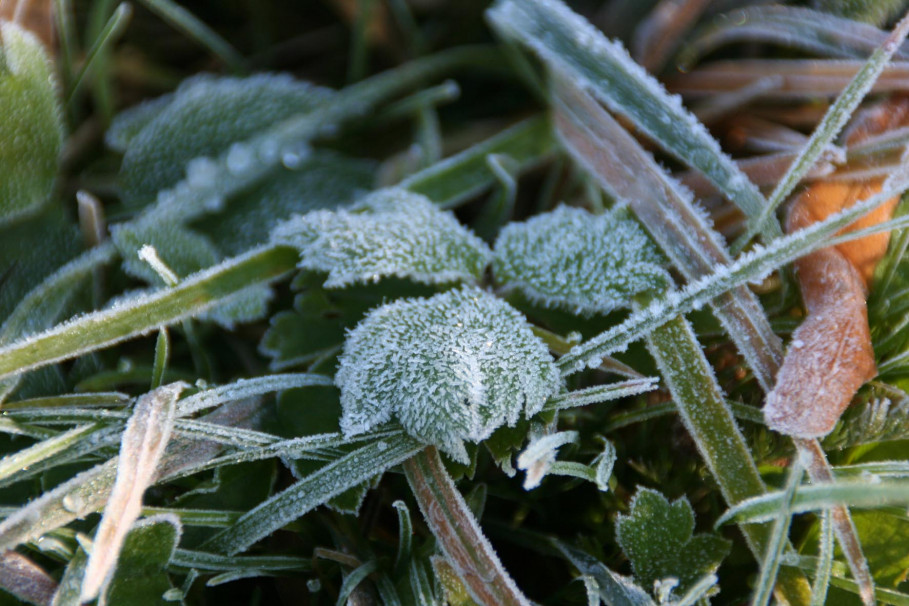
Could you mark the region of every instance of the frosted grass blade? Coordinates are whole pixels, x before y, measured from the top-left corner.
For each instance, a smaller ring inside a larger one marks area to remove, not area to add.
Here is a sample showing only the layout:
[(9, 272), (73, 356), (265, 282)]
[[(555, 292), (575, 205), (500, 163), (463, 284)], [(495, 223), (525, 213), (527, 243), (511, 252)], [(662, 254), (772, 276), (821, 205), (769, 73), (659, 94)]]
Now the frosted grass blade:
[(645, 378), (595, 386), (587, 388), (561, 393), (550, 398), (544, 407), (543, 411), (561, 410), (614, 400), (651, 391), (657, 388), (659, 381), (659, 377), (645, 377)]
[(730, 265), (717, 268), (713, 273), (693, 282), (679, 292), (671, 292), (664, 298), (637, 312), (620, 324), (577, 346), (557, 362), (564, 373), (569, 374), (582, 370), (586, 364), (596, 364), (599, 356), (624, 349), (629, 344), (680, 313), (686, 313), (734, 287), (750, 281), (755, 281), (800, 256), (827, 245), (831, 236), (839, 230), (891, 198), (902, 194), (909, 186), (904, 178), (887, 185), (882, 193), (874, 196), (805, 229), (778, 239), (765, 248), (759, 248), (742, 255)]
[(218, 265), (190, 276), (174, 288), (165, 288), (148, 295), (141, 295), (103, 311), (95, 312), (78, 317), (45, 332), (20, 340), (0, 349), (0, 379), (58, 361), (74, 358), (91, 351), (118, 343), (132, 337), (148, 333), (162, 325), (171, 324), (209, 309), (220, 301), (253, 284), (266, 282), (285, 274), (296, 266), (297, 254), (294, 249), (284, 247), (257, 248), (247, 254), (229, 259)]
[(812, 167), (842, 129), (876, 81), (886, 65), (909, 33), (909, 13), (896, 26), (881, 46), (877, 48), (871, 56), (831, 106), (787, 172), (779, 182), (758, 216), (749, 215), (749, 229), (740, 241), (746, 242), (761, 231), (778, 207), (788, 196)]
[[(606, 189), (628, 204), (664, 252), (689, 280), (694, 280), (713, 271), (719, 265), (728, 265), (731, 261), (720, 236), (713, 230), (704, 212), (696, 205), (689, 192), (668, 175), (613, 118), (586, 93), (562, 78), (554, 86), (555, 121), (558, 135), (571, 155)], [(783, 355), (780, 341), (773, 331), (756, 296), (745, 287), (739, 287), (723, 293), (712, 305), (714, 312), (736, 344), (761, 384), (769, 391)]]
[[(627, 117), (653, 140), (684, 163), (703, 172), (713, 183), (749, 217), (758, 217), (766, 201), (757, 189), (722, 150), (705, 128), (681, 103), (678, 98), (667, 93), (663, 86), (632, 60), (621, 44), (608, 40), (588, 22), (557, 0), (499, 0), (487, 13), (487, 17), (500, 34), (519, 40), (534, 51), (552, 70), (590, 91), (617, 113)], [(779, 226), (767, 232), (769, 236), (780, 233)]]
[[(806, 51), (820, 56), (842, 58), (865, 58), (886, 40), (888, 33), (872, 25), (826, 12), (791, 6), (772, 5), (746, 7), (737, 10), (734, 16), (716, 27), (709, 27), (689, 43), (680, 62), (688, 66), (701, 57), (724, 45), (737, 42), (752, 43), (756, 42), (773, 43)], [(909, 49), (900, 47), (893, 56), (901, 60), (909, 59)]]
[(232, 526), (220, 532), (203, 546), (209, 550), (233, 554), (243, 551), (259, 540), (351, 487), (359, 484), (412, 456), (425, 446), (408, 436), (404, 435), (393, 441), (379, 441), (370, 443), (321, 468), (280, 493), (270, 498), (246, 513)]
[[(843, 504), (856, 507), (875, 508), (890, 506), (906, 506), (909, 502), (909, 480), (880, 480), (872, 479), (842, 481), (827, 484), (803, 486), (798, 489), (792, 503), (792, 513), (802, 513), (826, 509), (835, 504)], [(730, 521), (746, 524), (761, 523), (773, 520), (779, 510), (784, 496), (783, 492), (774, 492), (747, 500), (731, 508), (716, 521), (716, 528)]]
[(215, 407), (225, 402), (234, 401), (267, 393), (311, 386), (333, 386), (332, 378), (324, 375), (305, 373), (288, 373), (286, 374), (276, 374), (244, 379), (202, 391), (182, 399), (178, 404), (177, 415), (183, 417), (191, 415), (200, 411)]
[(795, 492), (801, 481), (804, 471), (801, 461), (796, 457), (790, 469), (780, 508), (777, 512), (765, 550), (755, 591), (751, 602), (752, 606), (766, 606), (770, 601), (777, 574), (787, 542), (787, 538), (792, 519), (790, 508)]

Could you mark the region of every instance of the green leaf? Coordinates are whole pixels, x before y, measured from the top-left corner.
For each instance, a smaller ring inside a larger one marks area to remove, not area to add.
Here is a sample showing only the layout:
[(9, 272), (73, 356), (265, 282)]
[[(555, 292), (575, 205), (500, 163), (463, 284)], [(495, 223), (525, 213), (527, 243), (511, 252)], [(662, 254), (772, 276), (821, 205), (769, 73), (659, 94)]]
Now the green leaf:
[(361, 434), (396, 417), (410, 434), (423, 442), (438, 446), (462, 464), (470, 461), (463, 441), (479, 442), (489, 437), (499, 426), (516, 424), (522, 413), (529, 417), (541, 411), (548, 398), (559, 391), (561, 379), (544, 343), (533, 334), (525, 318), (505, 302), (477, 288), (465, 287), (425, 299), (403, 300), (375, 309), (348, 335), (335, 383), (341, 388), (342, 430), (346, 436)]
[(161, 596), (172, 587), (166, 572), (167, 566), (173, 555), (181, 533), (181, 525), (175, 516), (165, 514), (142, 520), (136, 523), (126, 536), (113, 578), (105, 595), (99, 601), (99, 606), (126, 604), (133, 606), (164, 606), (168, 604)]
[(377, 281), (383, 277), (407, 278), (421, 283), (434, 284), (478, 279), (489, 262), (490, 251), (482, 241), (458, 223), (453, 214), (440, 210), (425, 197), (399, 188), (391, 188), (375, 192), (359, 201), (349, 210), (317, 211), (285, 221), (273, 231), (272, 241), (298, 248), (301, 258), (299, 267), (310, 270), (328, 272), (327, 288), (343, 287), (360, 282)]
[(313, 210), (333, 208), (350, 204), (357, 196), (373, 187), (375, 164), (368, 160), (350, 158), (339, 153), (327, 150), (316, 150), (294, 170), (279, 169), (253, 187), (231, 198), (226, 209), (197, 222), (194, 227), (212, 238), (223, 254), (238, 254), (253, 246), (267, 242), (270, 230), (280, 221), (298, 213), (302, 214)]
[(557, 307), (581, 314), (606, 313), (618, 308), (630, 307), (633, 295), (664, 288), (671, 280), (660, 264), (661, 258), (656, 248), (641, 227), (633, 220), (615, 212), (596, 216), (583, 209), (561, 206), (554, 211), (536, 216), (525, 222), (508, 224), (496, 239), (493, 266), (496, 281), (508, 289), (517, 288), (532, 301), (548, 307)]
[[(334, 91), (292, 79), (289, 75), (260, 74), (246, 78), (221, 77), (202, 75), (185, 80), (175, 92), (165, 107), (163, 101), (154, 101), (152, 107), (136, 110), (126, 116), (124, 124), (114, 123), (115, 143), (120, 143), (125, 138), (129, 141), (120, 171), (121, 192), (125, 203), (134, 206), (150, 202), (159, 191), (171, 187), (184, 177), (187, 164), (195, 158), (217, 155), (225, 151), (234, 143), (243, 141), (276, 124), (299, 113), (309, 111), (331, 101)], [(253, 159), (248, 157), (250, 152), (237, 146), (234, 165), (238, 166)], [(138, 133), (130, 137), (129, 133), (147, 121)]]
[(707, 573), (715, 571), (732, 546), (728, 541), (716, 535), (706, 534), (692, 535), (695, 523), (694, 513), (687, 499), (681, 498), (671, 503), (657, 491), (641, 488), (634, 498), (629, 515), (620, 515), (616, 522), (616, 540), (631, 562), (636, 579), (643, 587), (651, 587), (655, 581), (671, 577), (679, 579), (678, 591), (683, 592)]
[(4, 21), (0, 24), (0, 115), (4, 116), (0, 130), (0, 196), (0, 223), (34, 210), (45, 202), (53, 190), (63, 141), (62, 114), (57, 96), (56, 78), (52, 64), (43, 46), (35, 36), (15, 23)]

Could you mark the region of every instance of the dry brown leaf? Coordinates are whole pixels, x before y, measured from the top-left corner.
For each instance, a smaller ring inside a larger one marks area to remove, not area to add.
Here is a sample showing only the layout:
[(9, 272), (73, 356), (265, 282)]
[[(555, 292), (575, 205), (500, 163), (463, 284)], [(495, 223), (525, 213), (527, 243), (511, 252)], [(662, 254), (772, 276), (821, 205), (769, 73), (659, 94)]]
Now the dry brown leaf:
[[(785, 434), (803, 438), (821, 437), (831, 431), (861, 385), (877, 374), (868, 322), (866, 296), (876, 266), (885, 253), (889, 242), (889, 232), (864, 237), (814, 252), (799, 259), (794, 265), (808, 316), (795, 332), (775, 386), (767, 398), (764, 414), (768, 427)], [(811, 185), (795, 199), (790, 208), (786, 223), (787, 232), (797, 231), (881, 192), (882, 179), (859, 182), (819, 182)], [(909, 113), (909, 101), (905, 98), (897, 98), (864, 113), (847, 135), (847, 143), (854, 143), (905, 122)], [(889, 219), (899, 199), (894, 198), (845, 228), (841, 233), (873, 226)]]
[(93, 545), (86, 568), (82, 590), (82, 601), (89, 601), (96, 598), (115, 567), (125, 536), (140, 514), (143, 494), (155, 478), (159, 463), (169, 440), (176, 415), (176, 401), (186, 384), (178, 382), (157, 388), (139, 398), (122, 436), (117, 475), (100, 524), (95, 534)]

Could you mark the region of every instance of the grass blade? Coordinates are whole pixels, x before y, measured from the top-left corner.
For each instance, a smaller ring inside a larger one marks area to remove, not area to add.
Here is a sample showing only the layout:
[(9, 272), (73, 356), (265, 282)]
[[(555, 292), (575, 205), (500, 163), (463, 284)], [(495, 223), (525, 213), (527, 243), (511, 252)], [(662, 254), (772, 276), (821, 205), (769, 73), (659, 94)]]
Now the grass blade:
[[(517, 39), (530, 48), (555, 72), (575, 82), (578, 86), (590, 91), (617, 113), (627, 117), (640, 129), (682, 162), (703, 172), (721, 191), (750, 217), (758, 216), (766, 202), (758, 190), (721, 149), (702, 124), (657, 82), (629, 57), (627, 52), (619, 43), (608, 40), (589, 23), (556, 0), (500, 0), (486, 14), (492, 24), (501, 34)], [(768, 231), (768, 235), (780, 234), (779, 226)]]
[(757, 233), (761, 231), (778, 207), (790, 194), (840, 132), (878, 78), (886, 65), (909, 33), (909, 13), (897, 25), (881, 46), (878, 47), (829, 109), (820, 123), (787, 172), (779, 182), (759, 215), (749, 217), (749, 228), (741, 241), (746, 242)]
[(185, 384), (175, 383), (154, 390), (139, 398), (122, 437), (117, 475), (100, 524), (94, 536), (94, 544), (85, 572), (82, 588), (82, 601), (90, 601), (96, 597), (114, 569), (124, 540), (130, 528), (140, 515), (142, 497), (147, 487), (153, 482), (160, 459), (168, 442), (176, 415), (176, 401)]
[(185, 33), (222, 60), (234, 72), (241, 73), (245, 71), (243, 57), (223, 38), (183, 7), (170, 0), (141, 0), (146, 7), (177, 29)]
[(423, 445), (405, 434), (391, 442), (379, 441), (370, 443), (321, 468), (282, 492), (268, 499), (246, 513), (232, 526), (218, 533), (203, 546), (209, 550), (233, 554), (243, 551), (256, 542), (352, 486), (359, 484), (412, 456), (422, 449)]

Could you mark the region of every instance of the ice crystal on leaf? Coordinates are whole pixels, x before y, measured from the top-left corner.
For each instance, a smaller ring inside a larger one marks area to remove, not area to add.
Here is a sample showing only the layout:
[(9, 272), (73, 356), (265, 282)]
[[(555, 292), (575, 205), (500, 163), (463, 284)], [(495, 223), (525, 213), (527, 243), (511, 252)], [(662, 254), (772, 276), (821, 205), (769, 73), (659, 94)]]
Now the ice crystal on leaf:
[(325, 287), (343, 287), (360, 282), (376, 281), (383, 277), (399, 277), (430, 284), (478, 279), (488, 264), (491, 253), (483, 242), (459, 223), (450, 212), (441, 211), (426, 197), (396, 187), (371, 193), (348, 210), (319, 210), (295, 217), (277, 226), (272, 234), (273, 241), (299, 248), (301, 257), (300, 268), (328, 272)]
[(508, 288), (518, 289), (534, 302), (583, 314), (604, 313), (623, 307), (629, 307), (633, 295), (666, 285), (669, 276), (660, 264), (661, 260), (657, 250), (643, 230), (635, 221), (616, 212), (595, 216), (585, 210), (562, 206), (551, 212), (536, 216), (525, 222), (508, 224), (502, 231), (495, 244), (493, 269), (497, 282)]
[(464, 287), (427, 298), (398, 301), (373, 310), (348, 336), (335, 380), (341, 391), (341, 430), (348, 436), (363, 433), (396, 417), (410, 434), (424, 442), (438, 446), (458, 461), (467, 462), (468, 456), (463, 441), (479, 442), (489, 437), (497, 427), (516, 424), (522, 412), (528, 417), (540, 411), (549, 397), (558, 392), (562, 381), (544, 343), (533, 334), (524, 317), (507, 303), (474, 287)]

